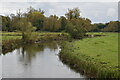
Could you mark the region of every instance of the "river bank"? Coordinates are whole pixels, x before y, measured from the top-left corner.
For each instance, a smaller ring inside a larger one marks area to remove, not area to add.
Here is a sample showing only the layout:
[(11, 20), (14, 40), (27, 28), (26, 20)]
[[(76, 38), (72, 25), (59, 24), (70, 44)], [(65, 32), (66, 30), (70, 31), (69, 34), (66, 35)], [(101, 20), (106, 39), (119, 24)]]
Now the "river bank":
[(82, 40), (79, 40), (71, 42), (66, 42), (62, 45), (60, 55), (61, 60), (65, 63), (72, 67), (73, 68), (77, 71), (82, 73), (88, 76), (88, 77), (99, 78), (116, 78), (120, 77), (119, 75), (120, 73), (119, 73), (118, 56), (118, 33), (104, 33), (107, 35), (105, 36), (90, 38), (86, 38)]
[[(119, 74), (120, 74), (118, 70), (119, 70), (118, 61), (118, 40), (118, 34), (116, 33), (87, 33), (87, 37), (81, 40), (70, 40), (68, 43), (68, 41), (62, 44), (60, 55), (60, 59), (65, 63), (72, 67), (73, 68), (78, 72), (82, 73), (88, 76), (88, 77), (99, 78), (116, 78), (120, 77)], [(5, 33), (4, 32), (2, 43), (2, 53), (5, 54), (5, 53), (13, 51), (15, 49), (20, 47), (22, 43), (21, 36), (21, 34), (12, 33), (12, 35)], [(50, 41), (54, 41), (69, 40), (70, 38), (70, 36), (68, 34), (64, 33), (39, 33), (41, 34), (37, 34), (37, 39), (36, 37), (34, 43), (41, 43)], [(29, 41), (30, 45), (32, 41)], [(94, 36), (91, 36), (92, 35)], [(102, 35), (104, 36), (101, 36)]]
[[(23, 45), (22, 39), (20, 38), (22, 38), (21, 33), (9, 32), (6, 32), (2, 33), (2, 53), (4, 53), (4, 54), (8, 52), (10, 52), (16, 48), (21, 47), (19, 46)], [(67, 40), (71, 37), (66, 33), (33, 33), (34, 37), (31, 38), (33, 39), (28, 40), (26, 44), (38, 43), (52, 41)]]

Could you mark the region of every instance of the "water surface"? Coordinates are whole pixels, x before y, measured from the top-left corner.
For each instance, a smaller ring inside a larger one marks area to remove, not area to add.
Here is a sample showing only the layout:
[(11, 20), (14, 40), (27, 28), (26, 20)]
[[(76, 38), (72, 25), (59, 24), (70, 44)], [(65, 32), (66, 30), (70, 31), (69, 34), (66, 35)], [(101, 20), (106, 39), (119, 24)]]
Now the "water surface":
[(2, 55), (2, 71), (3, 69), (2, 74), (3, 78), (85, 78), (85, 76), (84, 76), (79, 73), (78, 73), (71, 69), (66, 65), (61, 62), (58, 55), (60, 51), (60, 49), (59, 45), (55, 42), (51, 42), (47, 43), (42, 43), (29, 45), (25, 45), (8, 53), (4, 55)]

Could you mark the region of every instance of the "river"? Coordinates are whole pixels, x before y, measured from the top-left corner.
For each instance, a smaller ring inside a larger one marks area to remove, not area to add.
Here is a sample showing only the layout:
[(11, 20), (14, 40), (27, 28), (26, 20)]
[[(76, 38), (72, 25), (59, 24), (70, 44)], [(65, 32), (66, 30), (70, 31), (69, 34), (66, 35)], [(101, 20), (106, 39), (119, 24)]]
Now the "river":
[(2, 77), (5, 78), (85, 78), (85, 76), (80, 74), (80, 73), (75, 72), (74, 70), (70, 69), (70, 67), (65, 64), (63, 64), (61, 60), (60, 60), (58, 55), (61, 49), (57, 43), (57, 42), (48, 42), (44, 43), (39, 43), (28, 45), (21, 46), (20, 48), (16, 49), (11, 52), (9, 52), (4, 55), (0, 55), (0, 59), (2, 56)]

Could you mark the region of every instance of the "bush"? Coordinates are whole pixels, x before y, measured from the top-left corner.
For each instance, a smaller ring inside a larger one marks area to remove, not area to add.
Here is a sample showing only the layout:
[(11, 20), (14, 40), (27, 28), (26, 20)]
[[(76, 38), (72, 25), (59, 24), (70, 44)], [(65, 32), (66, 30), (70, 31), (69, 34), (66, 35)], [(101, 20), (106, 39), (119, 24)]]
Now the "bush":
[(82, 39), (84, 36), (86, 32), (85, 29), (82, 24), (80, 20), (78, 19), (73, 19), (69, 21), (66, 26), (66, 31), (70, 34), (72, 38), (77, 39)]

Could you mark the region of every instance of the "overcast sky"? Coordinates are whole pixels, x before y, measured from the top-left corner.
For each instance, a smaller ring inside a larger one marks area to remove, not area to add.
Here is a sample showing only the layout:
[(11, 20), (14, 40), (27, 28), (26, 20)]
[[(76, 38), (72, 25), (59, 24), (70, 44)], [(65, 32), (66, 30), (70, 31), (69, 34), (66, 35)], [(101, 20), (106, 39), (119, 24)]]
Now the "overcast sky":
[(108, 0), (103, 0), (103, 1), (103, 2), (99, 2), (95, 2), (94, 0), (90, 2), (85, 1), (83, 2), (75, 2), (76, 0), (73, 2), (60, 2), (57, 0), (58, 1), (54, 0), (51, 0), (56, 2), (47, 2), (46, 0), (42, 0), (46, 2), (35, 2), (31, 1), (23, 2), (17, 2), (17, 0), (10, 2), (9, 0), (6, 3), (5, 0), (3, 1), (5, 2), (1, 2), (0, 5), (0, 15), (8, 15), (12, 13), (14, 13), (15, 14), (18, 9), (21, 9), (21, 11), (25, 12), (28, 7), (31, 6), (36, 9), (40, 8), (45, 11), (45, 15), (48, 16), (54, 14), (56, 14), (58, 16), (64, 16), (64, 15), (67, 11), (69, 7), (71, 9), (77, 7), (80, 9), (81, 13), (81, 17), (89, 18), (93, 23), (99, 22), (103, 22), (103, 23), (111, 21), (115, 21), (118, 20), (118, 2), (112, 2), (113, 1), (111, 0), (111, 2), (105, 2), (104, 1), (106, 1)]

